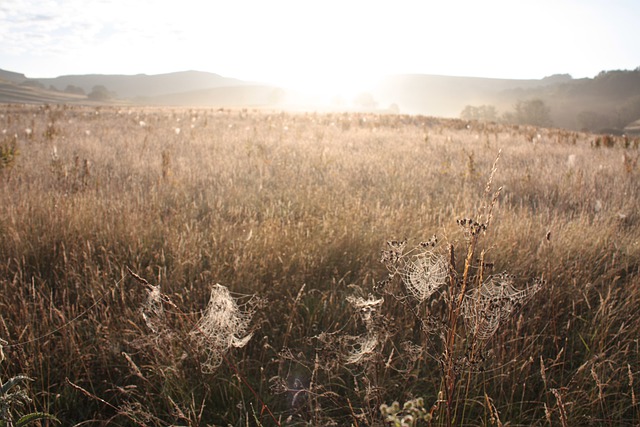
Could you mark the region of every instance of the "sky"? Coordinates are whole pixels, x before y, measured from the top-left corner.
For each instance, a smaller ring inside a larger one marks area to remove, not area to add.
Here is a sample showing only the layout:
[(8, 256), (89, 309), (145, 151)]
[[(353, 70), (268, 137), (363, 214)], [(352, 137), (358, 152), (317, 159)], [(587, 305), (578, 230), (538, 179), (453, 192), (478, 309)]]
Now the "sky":
[(640, 0), (390, 0), (312, 0), (0, 0), (0, 69), (18, 72), (32, 78), (77, 74), (156, 74), (189, 70), (207, 71), (230, 77), (310, 91), (322, 91), (329, 87), (357, 91), (386, 74), (426, 74), (523, 79), (536, 79), (555, 74), (571, 74), (574, 78), (593, 77), (603, 70), (634, 69), (640, 66), (640, 39), (636, 29), (640, 20)]

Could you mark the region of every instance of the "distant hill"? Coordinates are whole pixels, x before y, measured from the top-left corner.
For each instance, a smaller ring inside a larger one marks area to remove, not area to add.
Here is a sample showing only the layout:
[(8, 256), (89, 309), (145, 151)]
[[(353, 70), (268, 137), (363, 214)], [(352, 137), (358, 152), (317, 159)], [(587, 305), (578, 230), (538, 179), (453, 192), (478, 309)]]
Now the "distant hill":
[(571, 77), (567, 75), (554, 76), (539, 80), (519, 80), (431, 75), (394, 75), (386, 78), (373, 92), (374, 96), (382, 105), (397, 104), (401, 110), (406, 112), (448, 117), (458, 117), (466, 105), (481, 105), (490, 101), (501, 104), (509, 104), (510, 100), (502, 100), (500, 95), (506, 91), (520, 89), (524, 90), (538, 88), (569, 81)]
[[(623, 132), (626, 125), (640, 118), (640, 68), (632, 71), (604, 71), (594, 78), (575, 79), (563, 73), (541, 79), (519, 80), (431, 75), (390, 75), (360, 98), (368, 100), (367, 105), (357, 105), (357, 101), (333, 106), (319, 103), (314, 98), (282, 88), (239, 80), (208, 72), (190, 71), (153, 75), (74, 75), (31, 79), (20, 73), (0, 69), (0, 102), (59, 103), (83, 103), (112, 102), (145, 105), (235, 107), (269, 107), (282, 109), (317, 110), (345, 109), (387, 111), (445, 117), (458, 117), (467, 106), (491, 106), (498, 112), (499, 119), (510, 113), (518, 102), (539, 99), (549, 108), (549, 116), (554, 126), (577, 130)], [(104, 97), (90, 96), (94, 88), (101, 86)]]
[(87, 94), (96, 86), (104, 86), (110, 91), (115, 92), (119, 99), (132, 99), (144, 97), (154, 97), (182, 92), (186, 92), (217, 87), (241, 86), (249, 83), (211, 73), (195, 71), (186, 71), (165, 74), (151, 75), (142, 74), (134, 75), (71, 75), (52, 78), (40, 78), (34, 79), (48, 87), (52, 86), (59, 90), (64, 90), (69, 86), (81, 87)]
[(141, 98), (134, 100), (138, 103), (143, 104), (174, 106), (198, 106), (221, 107), (272, 106), (278, 103), (282, 98), (284, 92), (280, 89), (275, 87), (263, 85), (250, 85), (218, 87), (170, 94), (146, 98)]
[(396, 75), (388, 78), (372, 91), (373, 97), (382, 105), (396, 104), (402, 112), (449, 117), (459, 117), (465, 106), (477, 106), (488, 105), (493, 106), (502, 114), (512, 111), (517, 102), (540, 99), (550, 108), (550, 116), (554, 126), (577, 130), (586, 130), (596, 132), (622, 132), (627, 125), (640, 117), (640, 68), (630, 71), (624, 70), (604, 71), (594, 78), (573, 79), (568, 75), (556, 75), (538, 80), (517, 80), (426, 75)]
[(563, 83), (544, 87), (508, 91), (502, 94), (503, 98), (510, 100), (539, 98), (544, 101), (550, 108), (553, 121), (556, 126), (565, 128), (597, 132), (602, 131), (613, 131), (622, 132), (627, 125), (640, 117), (640, 68), (631, 71), (623, 70), (603, 71), (593, 78), (578, 79)]
[(184, 106), (248, 107), (278, 104), (285, 96), (283, 90), (272, 86), (260, 85), (207, 72), (189, 71), (155, 75), (71, 75), (52, 78), (40, 78), (30, 79), (22, 74), (0, 69), (0, 103), (81, 103), (94, 104), (98, 102), (89, 96), (95, 87), (103, 86), (110, 98), (101, 102), (149, 105)]
[(80, 103), (88, 103), (86, 96), (76, 95), (44, 89), (37, 86), (22, 85), (9, 82), (6, 80), (0, 80), (0, 103), (23, 103), (27, 104), (56, 103), (67, 103), (71, 104)]
[(2, 81), (19, 84), (22, 83), (27, 80), (26, 76), (23, 74), (18, 73), (10, 71), (8, 71), (0, 69), (0, 81)]

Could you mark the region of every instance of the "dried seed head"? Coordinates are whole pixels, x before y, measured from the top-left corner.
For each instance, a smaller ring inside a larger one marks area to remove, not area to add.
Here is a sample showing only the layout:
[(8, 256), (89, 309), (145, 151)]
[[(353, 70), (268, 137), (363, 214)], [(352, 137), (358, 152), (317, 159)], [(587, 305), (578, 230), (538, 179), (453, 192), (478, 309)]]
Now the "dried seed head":
[(482, 232), (487, 230), (487, 223), (481, 223), (473, 219), (469, 218), (464, 218), (456, 220), (457, 224), (462, 227), (465, 233), (470, 236), (477, 236)]
[(386, 278), (382, 280), (377, 282), (374, 286), (374, 290), (376, 293), (380, 293), (384, 290), (391, 280), (392, 280), (393, 276), (392, 274), (389, 274)]
[(432, 248), (436, 246), (438, 241), (437, 236), (435, 235), (433, 235), (428, 241), (419, 243), (421, 244), (419, 245), (424, 248), (428, 248), (430, 247)]
[(381, 262), (386, 266), (389, 271), (395, 272), (397, 264), (403, 256), (403, 253), (407, 243), (406, 239), (401, 241), (393, 240), (387, 242), (388, 249), (382, 251)]

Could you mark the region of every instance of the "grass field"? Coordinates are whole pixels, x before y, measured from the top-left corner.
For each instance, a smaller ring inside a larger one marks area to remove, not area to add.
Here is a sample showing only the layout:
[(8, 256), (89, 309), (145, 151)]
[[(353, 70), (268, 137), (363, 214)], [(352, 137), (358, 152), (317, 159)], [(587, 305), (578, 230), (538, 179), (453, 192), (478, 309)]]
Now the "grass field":
[(23, 374), (34, 379), (26, 390), (33, 401), (13, 412), (48, 411), (65, 425), (164, 426), (329, 425), (553, 425), (634, 426), (640, 424), (640, 315), (640, 190), (637, 140), (604, 138), (579, 133), (409, 116), (344, 114), (291, 114), (250, 111), (3, 105), (0, 109), (0, 336), (4, 341), (0, 380)]

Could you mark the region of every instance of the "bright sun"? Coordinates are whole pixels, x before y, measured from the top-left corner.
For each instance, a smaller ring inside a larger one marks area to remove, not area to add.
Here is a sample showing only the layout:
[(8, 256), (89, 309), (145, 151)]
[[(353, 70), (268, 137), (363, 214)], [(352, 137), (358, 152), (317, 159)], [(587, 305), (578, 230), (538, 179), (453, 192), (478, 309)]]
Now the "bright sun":
[(370, 92), (373, 89), (379, 79), (365, 73), (343, 72), (312, 72), (295, 74), (289, 73), (285, 76), (279, 76), (271, 81), (283, 88), (292, 90), (302, 96), (312, 97), (314, 101), (329, 105), (334, 105), (349, 106), (359, 94)]

